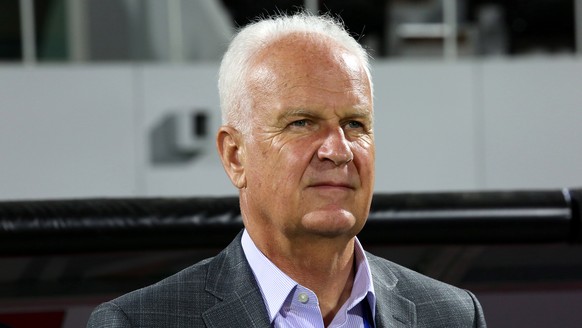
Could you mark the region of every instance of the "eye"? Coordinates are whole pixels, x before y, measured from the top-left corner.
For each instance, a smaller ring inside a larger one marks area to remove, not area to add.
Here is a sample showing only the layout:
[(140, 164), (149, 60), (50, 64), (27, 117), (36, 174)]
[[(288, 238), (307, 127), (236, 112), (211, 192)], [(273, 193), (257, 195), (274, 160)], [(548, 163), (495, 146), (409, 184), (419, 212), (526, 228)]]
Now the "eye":
[(300, 120), (297, 120), (290, 123), (289, 125), (295, 127), (304, 127), (308, 125), (308, 121), (304, 119)]
[(346, 127), (352, 129), (356, 129), (363, 128), (364, 126), (361, 122), (355, 121), (351, 120), (353, 121), (349, 121), (346, 125)]

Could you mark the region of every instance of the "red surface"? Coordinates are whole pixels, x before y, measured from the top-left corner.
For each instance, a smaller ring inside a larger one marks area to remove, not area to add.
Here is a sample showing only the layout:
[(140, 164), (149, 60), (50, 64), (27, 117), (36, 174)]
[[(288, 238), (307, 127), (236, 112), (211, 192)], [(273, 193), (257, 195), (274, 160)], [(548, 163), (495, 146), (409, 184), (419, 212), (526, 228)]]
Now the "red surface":
[(0, 313), (0, 328), (36, 328), (40, 327), (47, 328), (61, 328), (65, 314), (63, 310), (56, 312), (45, 312), (23, 313)]

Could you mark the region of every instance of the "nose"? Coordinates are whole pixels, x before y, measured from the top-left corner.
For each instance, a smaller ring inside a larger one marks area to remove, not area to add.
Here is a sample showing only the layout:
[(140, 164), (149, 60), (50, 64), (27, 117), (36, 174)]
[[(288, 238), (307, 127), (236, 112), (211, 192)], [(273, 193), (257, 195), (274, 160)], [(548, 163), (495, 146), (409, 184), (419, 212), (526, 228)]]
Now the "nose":
[(324, 139), (318, 150), (318, 158), (322, 161), (328, 160), (334, 163), (335, 166), (340, 166), (348, 163), (353, 160), (353, 154), (348, 141), (345, 136), (344, 130), (340, 127), (339, 127), (328, 130), (323, 137)]

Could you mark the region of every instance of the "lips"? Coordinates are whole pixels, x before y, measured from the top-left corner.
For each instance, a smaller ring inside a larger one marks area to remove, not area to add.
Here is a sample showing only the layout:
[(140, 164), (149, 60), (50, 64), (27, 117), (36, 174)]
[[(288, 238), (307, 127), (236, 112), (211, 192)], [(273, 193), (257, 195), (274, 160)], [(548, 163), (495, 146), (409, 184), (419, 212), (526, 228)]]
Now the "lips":
[(320, 182), (316, 182), (309, 185), (309, 187), (320, 188), (326, 188), (335, 189), (333, 188), (342, 189), (355, 189), (354, 186), (348, 183), (331, 181), (322, 181)]

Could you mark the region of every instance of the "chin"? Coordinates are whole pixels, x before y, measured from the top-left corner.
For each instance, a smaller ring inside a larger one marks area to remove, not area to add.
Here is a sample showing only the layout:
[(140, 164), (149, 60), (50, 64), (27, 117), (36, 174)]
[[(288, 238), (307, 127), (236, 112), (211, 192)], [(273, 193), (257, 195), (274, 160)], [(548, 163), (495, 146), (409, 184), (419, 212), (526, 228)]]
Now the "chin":
[(332, 237), (346, 236), (353, 237), (360, 231), (363, 225), (351, 212), (341, 209), (343, 210), (330, 211), (328, 210), (311, 212), (303, 217), (302, 225), (306, 230), (323, 237), (334, 238)]

